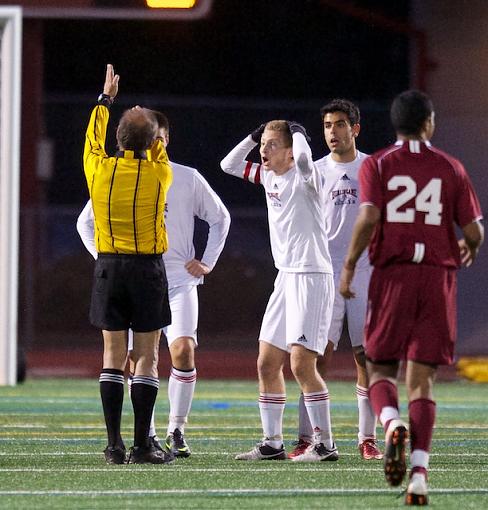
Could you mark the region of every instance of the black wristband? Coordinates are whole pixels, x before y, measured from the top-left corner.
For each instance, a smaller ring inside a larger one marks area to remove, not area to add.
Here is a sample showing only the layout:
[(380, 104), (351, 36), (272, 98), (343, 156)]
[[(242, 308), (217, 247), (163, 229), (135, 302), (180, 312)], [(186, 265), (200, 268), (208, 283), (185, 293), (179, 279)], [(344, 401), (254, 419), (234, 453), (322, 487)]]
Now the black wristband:
[(113, 98), (112, 98), (108, 95), (103, 93), (98, 96), (98, 104), (101, 104), (107, 107), (109, 107), (111, 106), (113, 102)]

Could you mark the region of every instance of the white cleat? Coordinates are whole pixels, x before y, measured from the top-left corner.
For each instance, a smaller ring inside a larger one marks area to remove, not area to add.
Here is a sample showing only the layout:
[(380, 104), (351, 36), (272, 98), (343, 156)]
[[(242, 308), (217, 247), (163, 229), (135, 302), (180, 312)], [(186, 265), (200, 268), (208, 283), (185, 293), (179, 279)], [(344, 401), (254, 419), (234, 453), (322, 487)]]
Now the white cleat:
[(291, 461), (298, 462), (306, 462), (329, 461), (337, 461), (339, 457), (338, 456), (338, 451), (334, 442), (333, 445), (330, 449), (326, 447), (323, 443), (318, 443), (320, 444), (311, 445), (307, 448), (303, 454), (293, 457)]
[(413, 473), (410, 479), (405, 500), (405, 504), (411, 506), (423, 506), (428, 505), (428, 489), (426, 479), (423, 473)]

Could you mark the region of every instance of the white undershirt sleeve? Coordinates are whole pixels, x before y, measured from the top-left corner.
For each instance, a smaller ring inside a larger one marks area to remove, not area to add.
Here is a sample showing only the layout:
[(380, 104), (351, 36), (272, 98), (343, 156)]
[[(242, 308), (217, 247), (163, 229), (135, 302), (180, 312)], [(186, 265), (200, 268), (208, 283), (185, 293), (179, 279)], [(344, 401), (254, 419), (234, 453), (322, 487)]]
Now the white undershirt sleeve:
[(94, 258), (97, 259), (98, 255), (95, 245), (94, 232), (94, 218), (91, 200), (89, 200), (80, 214), (77, 220), (76, 228), (85, 247)]
[(224, 172), (237, 177), (245, 178), (246, 168), (250, 163), (245, 158), (257, 144), (252, 139), (249, 134), (245, 139), (240, 142), (237, 146), (232, 149), (226, 157), (224, 157), (220, 164), (221, 167)]

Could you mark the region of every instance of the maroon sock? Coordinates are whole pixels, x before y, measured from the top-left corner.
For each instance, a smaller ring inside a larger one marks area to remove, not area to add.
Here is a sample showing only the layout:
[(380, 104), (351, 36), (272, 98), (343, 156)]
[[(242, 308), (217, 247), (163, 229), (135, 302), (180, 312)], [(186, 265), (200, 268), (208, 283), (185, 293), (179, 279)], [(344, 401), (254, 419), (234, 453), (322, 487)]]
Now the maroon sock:
[[(396, 386), (390, 380), (383, 379), (376, 382), (369, 387), (368, 393), (371, 405), (375, 415), (379, 418), (384, 407), (392, 407), (397, 409), (399, 408), (398, 399), (398, 391)], [(383, 424), (385, 432), (387, 430), (390, 420)]]
[(420, 450), (430, 452), (432, 438), (436, 412), (436, 405), (434, 401), (425, 398), (422, 398), (411, 401), (409, 404), (409, 423), (410, 431), (411, 451)]

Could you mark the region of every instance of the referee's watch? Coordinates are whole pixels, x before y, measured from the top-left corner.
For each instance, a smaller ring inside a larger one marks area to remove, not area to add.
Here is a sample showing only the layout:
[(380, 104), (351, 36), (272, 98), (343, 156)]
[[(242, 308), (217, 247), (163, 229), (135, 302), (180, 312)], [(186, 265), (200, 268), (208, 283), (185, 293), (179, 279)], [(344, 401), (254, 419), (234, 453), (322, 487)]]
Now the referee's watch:
[(111, 106), (113, 102), (113, 98), (112, 98), (108, 95), (103, 93), (98, 96), (98, 104), (101, 104), (107, 107), (109, 107)]

